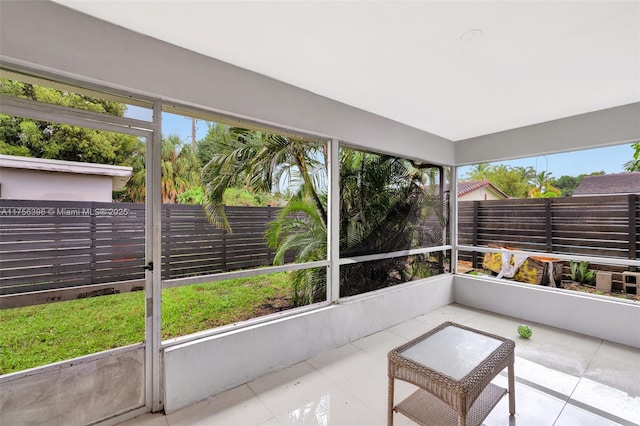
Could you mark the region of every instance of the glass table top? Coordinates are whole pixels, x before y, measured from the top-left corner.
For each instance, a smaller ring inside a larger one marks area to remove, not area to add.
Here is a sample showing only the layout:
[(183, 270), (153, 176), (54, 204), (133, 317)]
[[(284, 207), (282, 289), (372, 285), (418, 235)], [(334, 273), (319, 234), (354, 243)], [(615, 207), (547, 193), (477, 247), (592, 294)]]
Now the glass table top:
[(448, 376), (455, 380), (461, 380), (501, 345), (504, 341), (453, 326), (447, 326), (424, 340), (408, 348), (400, 353), (404, 357), (410, 359), (444, 375)]

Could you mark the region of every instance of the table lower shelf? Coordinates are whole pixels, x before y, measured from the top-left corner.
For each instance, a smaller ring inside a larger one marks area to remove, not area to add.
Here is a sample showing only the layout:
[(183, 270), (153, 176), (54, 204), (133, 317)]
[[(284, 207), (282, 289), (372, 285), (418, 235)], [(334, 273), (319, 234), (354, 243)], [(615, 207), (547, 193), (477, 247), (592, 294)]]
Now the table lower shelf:
[[(433, 426), (458, 425), (458, 414), (453, 409), (431, 394), (421, 389), (419, 389), (393, 408), (395, 411), (404, 415), (419, 424)], [(505, 389), (490, 383), (485, 388), (474, 403), (467, 414), (466, 422), (467, 426), (476, 426), (480, 425), (490, 412), (507, 392)]]

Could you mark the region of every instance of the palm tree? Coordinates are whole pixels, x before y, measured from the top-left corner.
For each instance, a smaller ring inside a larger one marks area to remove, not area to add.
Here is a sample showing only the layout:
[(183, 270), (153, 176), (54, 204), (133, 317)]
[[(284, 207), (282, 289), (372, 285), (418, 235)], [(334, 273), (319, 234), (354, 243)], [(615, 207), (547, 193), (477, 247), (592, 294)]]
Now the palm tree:
[[(398, 251), (420, 246), (439, 244), (442, 239), (442, 227), (445, 221), (442, 199), (433, 191), (423, 189), (425, 181), (433, 177), (431, 168), (416, 168), (408, 161), (389, 156), (384, 156), (343, 148), (340, 154), (340, 255), (346, 257)], [(269, 244), (277, 249), (276, 262), (281, 262), (285, 254), (290, 251), (296, 252), (296, 262), (306, 262), (326, 259), (326, 226), (319, 218), (312, 204), (303, 200), (296, 200), (281, 212), (268, 231)], [(426, 256), (404, 256), (342, 266), (340, 270), (340, 291), (342, 296), (358, 294), (409, 280), (420, 274), (425, 274), (425, 266), (431, 266), (426, 260)], [(294, 303), (301, 305), (323, 300), (326, 293), (326, 272), (319, 268), (293, 272)], [(326, 198), (323, 193), (322, 201), (326, 204)]]
[(469, 180), (483, 180), (488, 179), (488, 175), (492, 167), (487, 163), (479, 163), (474, 166), (468, 173)]
[[(205, 211), (214, 225), (231, 231), (225, 216), (222, 196), (226, 188), (240, 183), (257, 191), (277, 191), (283, 182), (294, 183), (295, 192), (279, 215), (271, 224), (266, 234), (268, 244), (276, 250), (274, 263), (283, 263), (287, 255), (294, 254), (297, 263), (325, 260), (327, 255), (327, 222), (326, 151), (322, 145), (276, 135), (233, 129), (234, 138), (219, 141), (213, 156), (204, 168), (202, 179), (206, 194)], [(424, 239), (441, 240), (444, 217), (442, 200), (431, 191), (423, 191), (424, 183), (429, 179), (430, 169), (414, 167), (409, 161), (389, 156), (374, 154), (343, 148), (340, 153), (340, 257), (346, 257), (397, 251), (429, 243)], [(403, 257), (341, 266), (341, 295), (348, 295), (360, 293), (410, 279), (420, 272), (418, 257)], [(324, 299), (326, 292), (326, 271), (322, 268), (314, 268), (291, 273), (295, 304), (301, 305)], [(434, 218), (439, 232), (425, 232), (424, 222), (427, 216)]]
[[(310, 200), (299, 197), (293, 197), (281, 211), (278, 216), (270, 225), (266, 233), (268, 246), (276, 249), (274, 264), (283, 264), (288, 253), (295, 253), (296, 261), (300, 263), (324, 260), (327, 256), (327, 234), (326, 221), (321, 218), (318, 210)], [(292, 296), (294, 305), (301, 306), (324, 299), (326, 292), (326, 271), (322, 268), (309, 269), (291, 272)], [(326, 206), (326, 198), (323, 199)]]
[[(417, 168), (408, 161), (391, 156), (372, 154), (343, 148), (341, 152), (340, 237), (340, 257), (349, 257), (377, 253), (384, 253), (431, 245), (442, 240), (442, 227), (445, 223), (443, 201), (435, 191), (423, 189), (425, 181), (433, 177), (431, 167)], [(354, 264), (341, 267), (341, 295), (346, 296), (385, 287), (412, 279), (419, 270), (413, 262), (417, 259), (404, 256)], [(428, 217), (436, 219), (428, 225)]]
[(542, 171), (534, 175), (534, 176), (530, 182), (533, 186), (528, 193), (530, 198), (539, 198), (553, 196), (557, 196), (561, 194), (561, 191), (553, 186), (551, 183), (553, 179), (552, 176), (552, 172)]
[(140, 203), (145, 201), (146, 191), (145, 150), (146, 152), (145, 146), (142, 142), (132, 157), (131, 163), (132, 169), (132, 174), (118, 198), (120, 201), (129, 202)]
[(633, 159), (629, 161), (624, 164), (625, 171), (632, 172), (636, 171), (640, 172), (640, 142), (636, 142), (631, 145), (631, 148), (634, 150)]
[(239, 129), (229, 129), (232, 137), (217, 141), (215, 152), (203, 169), (202, 180), (205, 191), (205, 212), (213, 224), (232, 233), (224, 211), (223, 198), (224, 191), (229, 187), (241, 185), (254, 192), (281, 192), (282, 185), (296, 188), (294, 194), (303, 198), (308, 197), (318, 211), (320, 220), (326, 225), (326, 210), (318, 192), (326, 182), (326, 154), (323, 145), (277, 135)]
[[(172, 135), (162, 140), (161, 159), (161, 189), (162, 203), (177, 203), (178, 195), (200, 185), (200, 165), (194, 149), (188, 144), (183, 144), (178, 136)], [(145, 180), (146, 176), (145, 161), (145, 146), (141, 144), (140, 148), (133, 160), (133, 173), (125, 187), (123, 199), (132, 202), (145, 202)]]
[(203, 166), (209, 162), (209, 161), (217, 151), (219, 145), (223, 142), (228, 143), (232, 135), (230, 131), (231, 127), (220, 123), (211, 122), (207, 122), (208, 129), (207, 133), (203, 139), (197, 142), (199, 160)]
[(200, 165), (194, 148), (189, 144), (183, 144), (179, 137), (175, 135), (171, 135), (163, 140), (162, 144), (161, 159), (161, 173), (162, 203), (176, 203), (179, 194), (200, 185)]

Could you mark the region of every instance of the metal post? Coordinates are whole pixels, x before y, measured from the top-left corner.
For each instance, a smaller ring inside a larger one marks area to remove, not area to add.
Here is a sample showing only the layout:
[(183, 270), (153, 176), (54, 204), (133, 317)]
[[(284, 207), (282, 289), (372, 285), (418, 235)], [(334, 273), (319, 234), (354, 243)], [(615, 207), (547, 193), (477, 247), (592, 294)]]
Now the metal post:
[(458, 243), (458, 211), (457, 180), (457, 166), (450, 166), (450, 183), (449, 200), (448, 200), (450, 212), (449, 216), (450, 230), (450, 241), (452, 248), (451, 256), (452, 272), (457, 273), (458, 269), (458, 251), (457, 247)]
[[(437, 166), (439, 173), (439, 199), (442, 204), (442, 212), (441, 210), (442, 218), (446, 220), (442, 229), (442, 241), (441, 243), (443, 246), (447, 244), (447, 232), (446, 221), (447, 215), (446, 206), (444, 202), (445, 186), (444, 166)], [(442, 273), (445, 271), (444, 262), (444, 252), (438, 252), (436, 256), (438, 260), (438, 273)]]
[(163, 406), (161, 391), (162, 374), (160, 369), (161, 347), (161, 207), (161, 146), (162, 142), (160, 129), (161, 125), (161, 101), (155, 100), (153, 107), (153, 113), (154, 131), (151, 139), (146, 138), (146, 199), (145, 204), (146, 226), (146, 236), (145, 253), (147, 266), (145, 292), (146, 299), (145, 316), (146, 342), (145, 365), (146, 405), (153, 413), (162, 410)]
[(339, 144), (338, 140), (334, 139), (329, 142), (328, 175), (329, 188), (328, 199), (328, 204), (329, 208), (327, 224), (327, 239), (328, 257), (330, 264), (328, 268), (327, 293), (327, 298), (331, 303), (336, 301), (340, 298), (339, 263), (340, 256), (339, 249), (339, 241), (340, 235), (339, 230), (340, 216), (339, 218), (340, 176), (339, 153)]

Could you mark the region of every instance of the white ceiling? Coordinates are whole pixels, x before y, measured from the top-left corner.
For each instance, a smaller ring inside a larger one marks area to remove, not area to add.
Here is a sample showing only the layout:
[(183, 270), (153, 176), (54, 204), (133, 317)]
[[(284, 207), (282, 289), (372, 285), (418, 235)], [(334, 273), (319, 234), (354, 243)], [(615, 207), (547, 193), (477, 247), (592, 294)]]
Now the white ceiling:
[(132, 30), (259, 73), (361, 109), (372, 112), (452, 140), (459, 140), (532, 124), (640, 101), (640, 1), (412, 1), (262, 1), (258, 2), (172, 1), (54, 0), (61, 4)]

